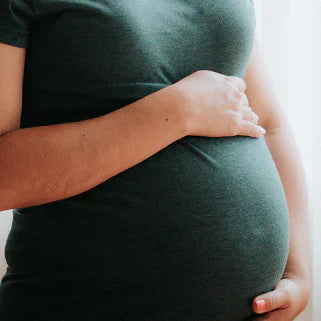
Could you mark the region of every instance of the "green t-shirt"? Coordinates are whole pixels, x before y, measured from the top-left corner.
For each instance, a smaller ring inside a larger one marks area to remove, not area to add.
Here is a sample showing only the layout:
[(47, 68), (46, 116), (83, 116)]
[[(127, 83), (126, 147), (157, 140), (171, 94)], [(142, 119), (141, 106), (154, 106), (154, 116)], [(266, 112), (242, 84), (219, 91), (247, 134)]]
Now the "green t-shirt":
[[(136, 165), (85, 192), (69, 198), (37, 206), (14, 209), (12, 225), (6, 246), (7, 273), (3, 276), (0, 288), (0, 321), (99, 321), (104, 320), (175, 321), (240, 321), (253, 317), (251, 301), (254, 296), (273, 289), (283, 273), (288, 253), (288, 211), (282, 183), (264, 138), (241, 136), (217, 138), (186, 136)], [(0, 0), (0, 42), (27, 48), (21, 122), (21, 128), (83, 120), (106, 114), (167, 86), (198, 70), (205, 69), (243, 78), (252, 50), (255, 27), (255, 10), (251, 0), (26, 0)]]

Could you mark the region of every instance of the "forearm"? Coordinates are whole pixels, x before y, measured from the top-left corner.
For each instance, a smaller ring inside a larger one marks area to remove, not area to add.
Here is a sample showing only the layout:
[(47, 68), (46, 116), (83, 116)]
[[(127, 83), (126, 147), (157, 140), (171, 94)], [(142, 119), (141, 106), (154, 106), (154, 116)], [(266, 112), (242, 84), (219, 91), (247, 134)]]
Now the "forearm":
[(266, 141), (279, 173), (285, 192), (289, 209), (290, 229), (290, 243), (289, 254), (285, 274), (299, 276), (310, 282), (311, 288), (311, 274), (309, 226), (308, 194), (305, 174), (300, 154), (296, 143), (290, 128), (284, 129), (268, 130), (265, 136)]
[(89, 189), (146, 159), (175, 141), (188, 134), (186, 131), (184, 114), (175, 112), (176, 97), (174, 92), (165, 88), (133, 103), (108, 114), (95, 118), (82, 121), (55, 125), (25, 128), (10, 132), (0, 137), (0, 211), (13, 208), (33, 206), (66, 198), (79, 194)]

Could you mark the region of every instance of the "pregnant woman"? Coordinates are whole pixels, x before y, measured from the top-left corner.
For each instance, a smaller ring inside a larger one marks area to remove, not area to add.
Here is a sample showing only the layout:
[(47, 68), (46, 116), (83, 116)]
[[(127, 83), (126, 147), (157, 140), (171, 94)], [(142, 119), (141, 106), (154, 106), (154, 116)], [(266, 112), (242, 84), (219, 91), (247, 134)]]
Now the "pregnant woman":
[(306, 203), (304, 177), (300, 159), (285, 118), (267, 82), (255, 44), (255, 12), (252, 0), (207, 0), (203, 1), (161, 0), (2, 0), (0, 6), (0, 210), (13, 209), (13, 220), (5, 251), (8, 267), (0, 285), (0, 321), (96, 321), (111, 320), (134, 321), (214, 321), (274, 320), (292, 321), (305, 307), (310, 293), (306, 219)]

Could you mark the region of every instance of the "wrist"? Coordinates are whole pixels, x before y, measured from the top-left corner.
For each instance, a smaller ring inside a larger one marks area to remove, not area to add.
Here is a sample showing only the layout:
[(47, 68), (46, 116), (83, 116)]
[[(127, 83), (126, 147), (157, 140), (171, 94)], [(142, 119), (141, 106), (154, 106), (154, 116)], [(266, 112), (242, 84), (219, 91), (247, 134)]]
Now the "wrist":
[(184, 133), (184, 136), (189, 135), (194, 132), (195, 122), (195, 118), (192, 111), (192, 103), (190, 97), (186, 93), (185, 89), (175, 83), (163, 89), (170, 102), (171, 109), (175, 116)]

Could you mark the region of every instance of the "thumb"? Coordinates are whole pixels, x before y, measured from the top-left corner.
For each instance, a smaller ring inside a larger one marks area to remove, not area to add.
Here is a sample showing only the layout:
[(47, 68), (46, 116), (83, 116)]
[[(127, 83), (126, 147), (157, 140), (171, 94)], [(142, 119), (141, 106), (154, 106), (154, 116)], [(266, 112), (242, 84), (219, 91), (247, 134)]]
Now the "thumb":
[(281, 287), (276, 287), (274, 290), (263, 294), (256, 297), (253, 300), (252, 309), (253, 307), (254, 312), (259, 314), (271, 311), (276, 309), (283, 308), (287, 308), (289, 305), (289, 296), (287, 295), (287, 291), (286, 291)]

